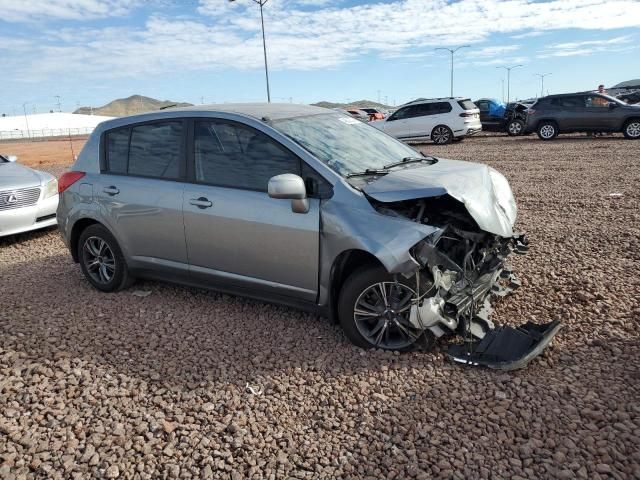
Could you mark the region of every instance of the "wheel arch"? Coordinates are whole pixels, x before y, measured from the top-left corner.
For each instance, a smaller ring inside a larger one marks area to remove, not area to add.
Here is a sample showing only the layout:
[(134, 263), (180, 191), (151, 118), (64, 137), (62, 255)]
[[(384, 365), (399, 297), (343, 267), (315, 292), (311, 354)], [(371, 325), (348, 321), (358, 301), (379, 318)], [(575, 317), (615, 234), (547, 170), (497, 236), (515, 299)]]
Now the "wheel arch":
[(96, 224), (100, 225), (109, 230), (104, 224), (98, 221), (93, 218), (88, 217), (84, 217), (79, 219), (73, 224), (69, 238), (69, 248), (71, 252), (72, 257), (75, 263), (79, 263), (78, 252), (78, 242), (81, 235), (83, 231), (90, 226)]
[(381, 261), (371, 253), (364, 250), (356, 249), (351, 249), (342, 252), (336, 257), (331, 267), (330, 280), (330, 317), (333, 323), (338, 323), (338, 318), (337, 309), (340, 292), (346, 279), (355, 269), (364, 265), (370, 265), (384, 267)]

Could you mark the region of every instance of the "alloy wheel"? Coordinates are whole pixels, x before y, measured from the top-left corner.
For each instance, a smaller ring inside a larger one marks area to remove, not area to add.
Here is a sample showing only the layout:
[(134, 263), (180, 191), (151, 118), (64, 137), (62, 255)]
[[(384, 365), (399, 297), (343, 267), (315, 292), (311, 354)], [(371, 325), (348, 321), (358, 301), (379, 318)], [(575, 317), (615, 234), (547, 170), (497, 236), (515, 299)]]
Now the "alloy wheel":
[(403, 349), (415, 343), (423, 332), (416, 329), (409, 322), (412, 299), (416, 293), (411, 288), (403, 284), (395, 282), (379, 282), (368, 287), (359, 295), (355, 302), (353, 315), (357, 330), (373, 347), (391, 350), (398, 350)]
[(639, 138), (640, 136), (640, 121), (635, 121), (630, 123), (629, 123), (626, 128), (626, 132), (629, 137), (635, 138)]
[(509, 124), (509, 129), (508, 127), (509, 132), (513, 135), (518, 135), (521, 133), (522, 129), (522, 125), (520, 122), (514, 121)]
[(106, 241), (99, 237), (93, 236), (87, 238), (83, 246), (83, 260), (87, 271), (93, 280), (101, 284), (108, 284), (113, 279), (116, 267), (115, 262), (115, 256)]
[(432, 137), (434, 142), (438, 144), (445, 144), (449, 142), (450, 138), (450, 133), (447, 127), (442, 126), (440, 127), (436, 127), (433, 132)]
[(552, 125), (546, 124), (547, 125), (543, 125), (540, 129), (540, 134), (543, 138), (548, 139), (552, 138), (555, 134), (555, 129)]

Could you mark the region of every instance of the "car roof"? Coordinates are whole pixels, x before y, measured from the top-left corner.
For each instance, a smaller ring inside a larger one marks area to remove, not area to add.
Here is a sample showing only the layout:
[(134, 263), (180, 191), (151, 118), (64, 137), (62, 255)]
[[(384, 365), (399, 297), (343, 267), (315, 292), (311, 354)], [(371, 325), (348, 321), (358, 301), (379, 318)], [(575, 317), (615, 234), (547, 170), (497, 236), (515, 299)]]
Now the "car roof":
[(470, 100), (469, 98), (465, 97), (443, 97), (439, 98), (419, 98), (406, 103), (400, 106), (405, 106), (418, 103), (426, 103), (440, 101), (453, 101)]
[(215, 104), (173, 108), (171, 107), (160, 110), (111, 119), (101, 123), (100, 130), (105, 130), (110, 128), (128, 125), (133, 123), (181, 117), (181, 114), (187, 114), (191, 117), (197, 117), (200, 113), (204, 116), (210, 116), (210, 114), (221, 113), (235, 114), (254, 118), (261, 121), (278, 120), (297, 117), (330, 113), (336, 113), (333, 110), (315, 106), (285, 103), (231, 103), (227, 104)]

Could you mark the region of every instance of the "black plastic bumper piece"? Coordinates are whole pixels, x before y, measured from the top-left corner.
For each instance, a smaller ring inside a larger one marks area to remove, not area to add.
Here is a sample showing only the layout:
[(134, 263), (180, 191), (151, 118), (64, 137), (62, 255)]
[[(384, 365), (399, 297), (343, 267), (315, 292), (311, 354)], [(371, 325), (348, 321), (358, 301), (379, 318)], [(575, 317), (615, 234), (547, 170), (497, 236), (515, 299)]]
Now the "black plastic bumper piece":
[(470, 365), (484, 366), (489, 368), (503, 370), (515, 370), (525, 367), (531, 360), (539, 355), (549, 344), (562, 326), (560, 320), (555, 320), (547, 324), (540, 325), (529, 322), (517, 328), (505, 326), (489, 331), (481, 340), (471, 343), (451, 345), (448, 349), (447, 354), (453, 361)]

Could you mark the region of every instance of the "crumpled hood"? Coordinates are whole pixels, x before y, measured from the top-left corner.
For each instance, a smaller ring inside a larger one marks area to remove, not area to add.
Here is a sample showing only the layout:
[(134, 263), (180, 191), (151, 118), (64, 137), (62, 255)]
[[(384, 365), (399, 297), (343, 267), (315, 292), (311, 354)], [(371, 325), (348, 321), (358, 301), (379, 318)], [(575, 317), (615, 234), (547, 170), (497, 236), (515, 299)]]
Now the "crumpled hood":
[(362, 187), (365, 194), (380, 202), (386, 203), (438, 196), (447, 194), (464, 204), (468, 212), (482, 230), (504, 237), (512, 237), (516, 214), (514, 198), (505, 178), (495, 170), (483, 164), (444, 159), (438, 159), (437, 163), (414, 168), (411, 167), (395, 170)]
[(15, 163), (2, 163), (0, 166), (0, 190), (14, 189), (38, 186), (41, 186), (41, 178), (36, 171), (22, 165)]

